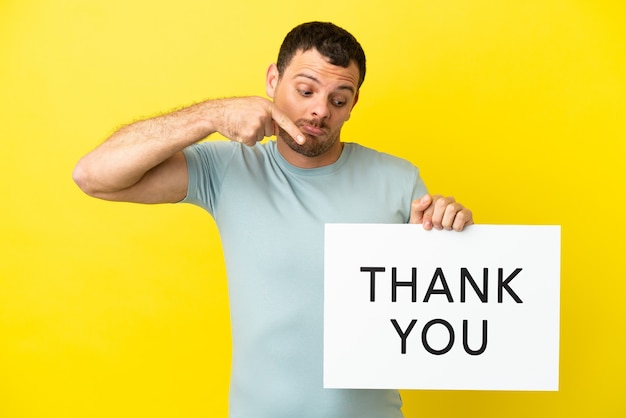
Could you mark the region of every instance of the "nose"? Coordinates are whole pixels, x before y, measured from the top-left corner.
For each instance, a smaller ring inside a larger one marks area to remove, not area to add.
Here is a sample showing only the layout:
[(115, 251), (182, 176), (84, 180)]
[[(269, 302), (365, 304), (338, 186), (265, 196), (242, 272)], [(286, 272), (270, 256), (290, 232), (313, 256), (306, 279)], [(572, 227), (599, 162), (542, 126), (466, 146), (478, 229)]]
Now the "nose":
[(326, 98), (319, 97), (315, 99), (311, 105), (310, 111), (313, 118), (322, 120), (327, 119), (330, 115), (330, 109), (329, 104)]

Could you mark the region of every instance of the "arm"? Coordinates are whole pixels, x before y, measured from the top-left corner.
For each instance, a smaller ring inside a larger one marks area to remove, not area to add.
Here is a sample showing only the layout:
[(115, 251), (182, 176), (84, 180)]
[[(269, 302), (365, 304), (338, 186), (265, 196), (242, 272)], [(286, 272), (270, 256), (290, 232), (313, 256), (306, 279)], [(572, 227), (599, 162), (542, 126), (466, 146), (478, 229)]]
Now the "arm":
[(130, 124), (117, 131), (107, 140), (79, 161), (73, 172), (73, 179), (82, 190), (89, 195), (108, 200), (147, 203), (178, 202), (186, 196), (188, 182), (186, 162), (182, 150), (217, 131), (232, 140), (252, 145), (268, 136), (274, 135), (280, 126), (295, 138), (304, 138), (296, 126), (268, 100), (260, 97), (247, 97), (206, 101), (168, 114)]
[(427, 194), (418, 199), (413, 201), (411, 207), (411, 213), (409, 223), (414, 224), (423, 224), (424, 229), (429, 230), (433, 228), (459, 231), (463, 230), (465, 226), (473, 224), (473, 216), (471, 211), (459, 203), (452, 197), (445, 197), (438, 195), (431, 196)]

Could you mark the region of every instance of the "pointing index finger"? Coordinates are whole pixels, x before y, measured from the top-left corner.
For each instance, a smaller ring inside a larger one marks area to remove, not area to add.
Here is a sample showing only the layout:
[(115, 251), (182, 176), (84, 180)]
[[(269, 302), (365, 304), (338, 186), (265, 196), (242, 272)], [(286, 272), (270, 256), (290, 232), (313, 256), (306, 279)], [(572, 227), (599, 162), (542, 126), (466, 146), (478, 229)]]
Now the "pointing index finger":
[(305, 137), (296, 125), (292, 122), (290, 118), (281, 111), (272, 103), (271, 111), (271, 115), (277, 126), (283, 128), (289, 136), (290, 135), (298, 144), (302, 145), (305, 141)]

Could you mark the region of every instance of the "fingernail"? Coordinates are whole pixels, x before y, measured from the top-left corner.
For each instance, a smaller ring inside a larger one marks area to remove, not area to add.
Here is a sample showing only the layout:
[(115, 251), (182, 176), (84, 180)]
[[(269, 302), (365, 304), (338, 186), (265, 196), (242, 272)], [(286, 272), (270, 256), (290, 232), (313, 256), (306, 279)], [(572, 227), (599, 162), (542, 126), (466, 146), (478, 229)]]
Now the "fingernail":
[(297, 138), (297, 142), (302, 145), (304, 142), (304, 136), (302, 135), (298, 135)]

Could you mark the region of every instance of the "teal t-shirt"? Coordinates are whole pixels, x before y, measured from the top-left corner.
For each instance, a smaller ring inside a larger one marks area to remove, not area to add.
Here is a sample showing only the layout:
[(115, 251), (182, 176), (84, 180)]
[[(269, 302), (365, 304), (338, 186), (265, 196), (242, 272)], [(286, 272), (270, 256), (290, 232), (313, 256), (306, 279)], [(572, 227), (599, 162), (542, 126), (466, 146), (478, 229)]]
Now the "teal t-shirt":
[(230, 417), (235, 418), (351, 418), (402, 418), (400, 395), (394, 390), (323, 389), (323, 307), (324, 223), (405, 223), (409, 220), (411, 201), (425, 195), (426, 189), (415, 166), (404, 160), (351, 143), (345, 143), (341, 156), (334, 164), (314, 169), (303, 169), (292, 166), (280, 154), (274, 141), (250, 147), (234, 142), (215, 141), (196, 144), (184, 150), (189, 172), (188, 194), (184, 201), (203, 207), (213, 216), (220, 232), (227, 269), (232, 329), (232, 369), (230, 393)]

